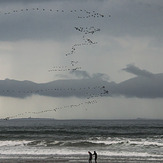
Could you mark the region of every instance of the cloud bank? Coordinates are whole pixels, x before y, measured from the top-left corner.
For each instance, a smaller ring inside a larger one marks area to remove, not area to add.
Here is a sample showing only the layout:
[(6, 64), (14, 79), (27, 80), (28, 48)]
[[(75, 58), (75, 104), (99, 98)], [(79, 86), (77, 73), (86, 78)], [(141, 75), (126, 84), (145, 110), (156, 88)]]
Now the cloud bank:
[(77, 71), (75, 75), (85, 77), (81, 79), (58, 80), (46, 83), (36, 83), (29, 81), (24, 81), (10, 80), (8, 79), (0, 81), (0, 96), (3, 96), (19, 98), (24, 98), (28, 96), (37, 95), (55, 97), (70, 97), (74, 96), (80, 98), (84, 98), (110, 96), (114, 97), (115, 96), (135, 97), (140, 98), (163, 98), (163, 73), (157, 74), (153, 74), (145, 70), (141, 70), (141, 69), (137, 67), (132, 65), (128, 65), (124, 70), (137, 75), (137, 77), (132, 78), (128, 80), (118, 83), (113, 82), (109, 82), (105, 80), (99, 74), (90, 76), (87, 72)]
[(138, 76), (150, 77), (154, 75), (150, 72), (146, 70), (142, 70), (139, 68), (131, 64), (127, 65), (127, 68), (121, 69), (127, 72), (131, 73)]
[(87, 98), (101, 96), (108, 94), (108, 93), (105, 86), (105, 81), (90, 79), (84, 79), (58, 80), (46, 83), (36, 83), (29, 81), (20, 81), (7, 79), (5, 80), (1, 80), (0, 83), (0, 95), (3, 96), (14, 97), (19, 98), (23, 98), (34, 95), (48, 96), (53, 97), (70, 97), (75, 96), (81, 98)]

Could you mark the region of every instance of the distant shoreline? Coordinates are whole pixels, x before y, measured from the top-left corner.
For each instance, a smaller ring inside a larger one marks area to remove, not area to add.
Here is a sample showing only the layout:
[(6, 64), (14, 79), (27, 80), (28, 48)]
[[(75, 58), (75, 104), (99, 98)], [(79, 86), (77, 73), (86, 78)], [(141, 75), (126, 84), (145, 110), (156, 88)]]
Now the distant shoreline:
[(139, 121), (144, 120), (142, 121), (147, 120), (147, 121), (150, 120), (157, 120), (155, 121), (159, 120), (163, 120), (163, 119), (158, 119), (146, 118), (142, 118), (128, 119), (62, 119), (48, 118), (34, 118), (30, 117), (28, 118), (17, 118), (5, 119), (1, 118), (0, 120), (49, 120), (64, 121), (130, 121), (141, 120)]

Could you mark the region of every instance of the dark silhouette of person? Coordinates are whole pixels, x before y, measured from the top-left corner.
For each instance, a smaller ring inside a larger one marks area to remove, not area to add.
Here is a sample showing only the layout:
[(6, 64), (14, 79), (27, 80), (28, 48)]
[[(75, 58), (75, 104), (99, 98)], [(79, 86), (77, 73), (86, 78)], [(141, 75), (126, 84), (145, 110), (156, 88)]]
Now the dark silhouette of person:
[(89, 156), (89, 163), (92, 163), (92, 153), (89, 151), (88, 150)]
[(95, 163), (97, 163), (97, 154), (95, 150), (93, 154), (95, 157)]

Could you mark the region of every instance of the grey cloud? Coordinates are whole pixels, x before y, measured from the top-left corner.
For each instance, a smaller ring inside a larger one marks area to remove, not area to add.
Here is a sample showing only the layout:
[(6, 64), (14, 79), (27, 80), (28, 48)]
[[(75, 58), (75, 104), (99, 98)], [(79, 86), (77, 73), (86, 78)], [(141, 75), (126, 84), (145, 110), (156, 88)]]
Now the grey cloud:
[[(33, 39), (40, 40), (49, 39), (62, 40), (64, 37), (64, 40), (69, 38), (73, 31), (73, 19), (66, 18), (63, 13), (60, 12), (58, 15), (53, 13), (49, 13), (51, 12), (46, 10), (44, 14), (41, 7), (41, 9), (39, 9), (38, 13), (33, 13), (37, 11), (32, 11), (32, 7), (27, 11), (25, 11), (21, 13), (21, 9), (16, 13), (12, 13), (14, 12), (12, 11), (6, 11), (8, 12), (12, 12), (11, 14), (0, 14), (1, 19), (0, 20), (1, 25), (1, 29), (0, 33), (1, 37), (0, 39), (3, 41), (10, 41), (26, 39)], [(68, 14), (66, 15), (70, 14), (72, 13), (66, 13)], [(66, 28), (65, 26), (64, 24), (66, 24)], [(26, 10), (25, 7), (24, 10)], [(69, 33), (66, 32), (69, 31)]]
[[(9, 8), (20, 11), (22, 6), (17, 7), (17, 5), (13, 6), (14, 2), (18, 2), (29, 3), (28, 5), (24, 5), (24, 10), (26, 7), (33, 8), (33, 2), (45, 2), (43, 5), (39, 3), (40, 10), (45, 7), (46, 10), (52, 7), (53, 5), (55, 9), (55, 2), (61, 4), (59, 9), (69, 11), (75, 9), (79, 10), (87, 8), (88, 10), (92, 11), (95, 9), (104, 14), (105, 16), (102, 20), (98, 19), (81, 20), (75, 19), (80, 15), (84, 16), (84, 13), (75, 13), (71, 14), (67, 12), (68, 13), (62, 14), (64, 13), (56, 14), (57, 13), (50, 14), (46, 12), (38, 12), (37, 14), (31, 11), (25, 12), (24, 14), (20, 12), (8, 15), (3, 15), (2, 12), (12, 12), (12, 10), (7, 11), (3, 10), (0, 15), (1, 19), (0, 18), (1, 28), (0, 34), (1, 36), (1, 40), (29, 39), (43, 39), (47, 38), (54, 39), (64, 38), (78, 34), (73, 30), (76, 25), (80, 20), (80, 24), (91, 26), (93, 24), (101, 28), (101, 32), (105, 35), (107, 34), (111, 36), (147, 36), (158, 37), (162, 36), (163, 20), (163, 9), (162, 11), (163, 5), (162, 1), (151, 1), (153, 0), (145, 1), (134, 1), (126, 0), (122, 2), (121, 0), (113, 1), (114, 0), (105, 1), (107, 0), (101, 1), (79, 1), (71, 1), (74, 3), (68, 3), (70, 2), (65, 0), (55, 1), (48, 0), (48, 1), (40, 0), (42, 1), (36, 0), (32, 1), (21, 0), (7, 1), (0, 1), (0, 4), (7, 3)], [(64, 28), (66, 23), (66, 29)], [(111, 17), (108, 16), (111, 14)]]
[[(36, 39), (42, 40), (46, 39), (65, 40), (71, 38), (79, 33), (74, 30), (74, 27), (79, 24), (81, 26), (87, 24), (86, 27), (89, 27), (93, 25), (95, 21), (93, 19), (79, 19), (78, 16), (86, 16), (86, 12), (84, 10), (86, 5), (88, 9), (92, 7), (90, 6), (91, 2), (85, 1), (74, 1), (73, 4), (66, 0), (51, 1), (41, 0), (40, 2), (46, 2), (42, 3), (33, 4), (32, 1), (28, 1), (28, 4), (29, 5), (23, 4), (17, 6), (12, 2), (11, 4), (10, 1), (6, 1), (7, 9), (0, 8), (0, 22), (1, 26), (0, 35), (1, 36), (0, 40), (5, 41), (11, 41), (25, 39)], [(14, 2), (20, 2), (27, 3), (25, 0), (20, 1), (18, 0)], [(99, 25), (99, 19), (97, 19), (96, 21)], [(0, 1), (1, 5), (4, 1)], [(34, 2), (38, 2), (40, 1), (35, 0)], [(92, 12), (93, 9), (90, 10)], [(82, 8), (82, 13), (81, 11)]]
[(48, 96), (53, 97), (70, 97), (74, 96), (82, 98), (88, 98), (90, 97), (106, 95), (106, 90), (104, 86), (105, 84), (106, 86), (106, 82), (101, 80), (88, 79), (84, 79), (64, 80), (58, 80), (47, 83), (36, 83), (29, 81), (20, 81), (7, 79), (5, 80), (1, 80), (0, 83), (0, 95), (2, 96), (19, 98), (23, 98), (34, 95)]
[(91, 78), (91, 76), (87, 73), (89, 72), (78, 70), (74, 71), (71, 71), (70, 74), (72, 74), (76, 76), (76, 77), (87, 78)]
[[(29, 3), (41, 3), (41, 2), (46, 2), (47, 3), (47, 2), (51, 2), (54, 1), (54, 0), (47, 0), (45, 1), (45, 0), (0, 0), (0, 2), (1, 4), (15, 4), (15, 3), (24, 3), (24, 4), (29, 4)], [(55, 0), (56, 2), (57, 0)], [(58, 0), (59, 1), (59, 0)]]
[(109, 80), (109, 76), (107, 74), (101, 73), (95, 73), (91, 75), (87, 72), (85, 71), (78, 70), (74, 71), (71, 71), (70, 74), (72, 74), (76, 76), (77, 77), (85, 79), (89, 79), (93, 78), (97, 80), (97, 79), (106, 81)]
[(140, 76), (127, 80), (116, 85), (112, 88), (112, 94), (115, 95), (122, 95), (128, 97), (146, 98), (163, 98), (163, 74), (154, 74), (152, 78), (148, 78), (143, 76)]
[(131, 73), (138, 76), (150, 77), (154, 76), (152, 75), (154, 74), (146, 70), (142, 70), (139, 68), (131, 64), (127, 65), (127, 67), (123, 69), (121, 69), (127, 72)]
[[(163, 5), (162, 1), (151, 1), (153, 0), (145, 1), (133, 1), (127, 0), (123, 1), (117, 0), (119, 1), (109, 1), (108, 5), (108, 9), (110, 13), (111, 14), (111, 18), (108, 22), (108, 24), (105, 24), (104, 28), (107, 33), (112, 36), (125, 36), (144, 37), (142, 36), (157, 37), (162, 36), (161, 30), (163, 26), (163, 17), (160, 15), (163, 15)], [(103, 11), (106, 12), (105, 15), (108, 11)]]
[(109, 76), (107, 74), (101, 73), (94, 73), (92, 76), (92, 78), (97, 78), (101, 79), (105, 81), (108, 81), (109, 80)]
[[(158, 36), (162, 35), (163, 19), (161, 15), (163, 14), (162, 10), (160, 10), (161, 5), (158, 1), (153, 4), (152, 1), (139, 3), (134, 1), (123, 1), (123, 3), (120, 1), (116, 1), (116, 3), (113, 1), (96, 1), (93, 4), (92, 1), (73, 1), (73, 5), (70, 5), (67, 0), (55, 1), (50, 0), (46, 1), (42, 0), (41, 1), (35, 0), (33, 1), (17, 0), (14, 1), (0, 1), (0, 4), (6, 3), (12, 6), (15, 2), (28, 3), (28, 7), (31, 8), (34, 2), (39, 2), (40, 4), (38, 7), (42, 8), (45, 5), (41, 5), (41, 2), (45, 2), (46, 8), (50, 8), (51, 6), (55, 6), (55, 2), (63, 4), (59, 6), (64, 10), (80, 9), (80, 7), (85, 8), (85, 6), (92, 11), (93, 9), (97, 9), (97, 7), (100, 12), (104, 13), (105, 17), (101, 23), (98, 18), (95, 22), (93, 19), (93, 24), (96, 24), (98, 26), (102, 24), (101, 30), (106, 34), (117, 36), (125, 35), (140, 36), (144, 35), (149, 36)], [(78, 34), (73, 31), (74, 27), (78, 21), (74, 21), (74, 14), (66, 13), (66, 16), (61, 14), (59, 15), (52, 14), (52, 15), (40, 13), (36, 15), (35, 13), (31, 12), (23, 14), (19, 12), (13, 15), (5, 15), (0, 14), (1, 18), (1, 29), (0, 33), (1, 37), (1, 40), (30, 39), (46, 39), (44, 38), (53, 39), (57, 39), (66, 38)], [(89, 27), (91, 20), (91, 18), (87, 23)], [(15, 6), (15, 10), (22, 9)], [(111, 14), (111, 18), (108, 19), (108, 15)], [(26, 8), (26, 4), (24, 4), (24, 9)], [(82, 19), (79, 24), (82, 24)], [(12, 12), (10, 11), (3, 11), (6, 12)], [(81, 14), (78, 13), (77, 17)], [(65, 28), (66, 23), (66, 30)]]
[(0, 95), (3, 96), (19, 98), (24, 98), (28, 96), (35, 95), (47, 96), (54, 97), (70, 97), (74, 96), (80, 98), (84, 98), (104, 96), (124, 96), (128, 98), (134, 97), (141, 98), (163, 98), (163, 74), (153, 74), (153, 78), (148, 78), (145, 76), (138, 76), (122, 82), (117, 84), (118, 83), (112, 82), (108, 82), (98, 78), (80, 79), (72, 80), (74, 79), (64, 80), (58, 80), (47, 83), (41, 83), (41, 84), (28, 81), (24, 81), (8, 80), (10, 79), (0, 81)]

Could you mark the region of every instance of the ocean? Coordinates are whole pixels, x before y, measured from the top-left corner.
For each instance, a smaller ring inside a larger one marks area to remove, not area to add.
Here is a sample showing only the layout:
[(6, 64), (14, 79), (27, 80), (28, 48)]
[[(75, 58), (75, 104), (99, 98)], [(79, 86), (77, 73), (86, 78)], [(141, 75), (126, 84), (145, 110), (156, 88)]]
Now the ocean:
[(100, 163), (100, 160), (107, 163), (110, 160), (118, 162), (126, 162), (126, 160), (130, 160), (132, 162), (137, 162), (141, 161), (148, 162), (163, 162), (163, 120), (66, 120), (44, 119), (36, 119), (30, 118), (28, 119), (22, 119), (0, 120), (0, 161), (8, 159), (12, 160), (17, 159), (49, 159), (47, 158), (55, 159), (76, 160), (76, 162), (88, 162), (88, 151), (92, 152), (96, 151), (98, 155), (98, 160)]

